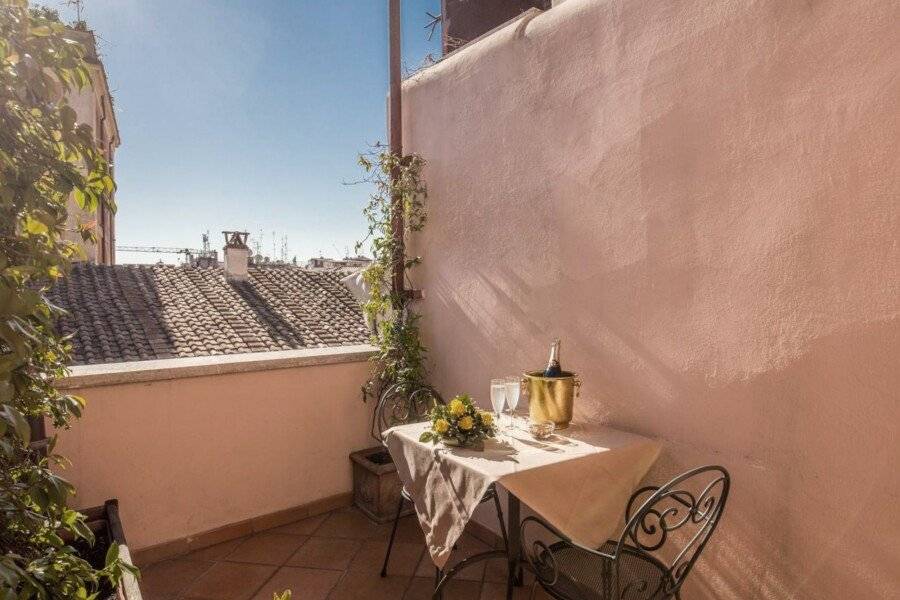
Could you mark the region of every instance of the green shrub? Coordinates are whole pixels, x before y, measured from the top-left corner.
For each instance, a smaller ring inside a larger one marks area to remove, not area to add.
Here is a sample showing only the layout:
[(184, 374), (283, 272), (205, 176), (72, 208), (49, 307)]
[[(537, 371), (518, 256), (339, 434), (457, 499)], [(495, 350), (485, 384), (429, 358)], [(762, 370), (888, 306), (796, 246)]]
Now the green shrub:
[[(69, 352), (69, 342), (55, 333), (54, 320), (62, 311), (48, 302), (44, 294), (57, 278), (64, 276), (80, 249), (62, 238), (67, 220), (67, 200), (72, 196), (80, 207), (90, 212), (108, 204), (114, 185), (108, 163), (96, 147), (90, 127), (77, 123), (75, 111), (66, 103), (66, 93), (90, 86), (90, 73), (84, 61), (84, 47), (67, 37), (69, 31), (51, 11), (30, 10), (26, 0), (0, 0), (0, 521), (0, 599), (94, 598), (117, 583), (124, 570), (134, 568), (120, 561), (115, 543), (108, 550), (104, 566), (95, 568), (75, 552), (73, 545), (93, 542), (93, 535), (86, 525), (84, 516), (68, 507), (73, 486), (49, 469), (63, 460), (53, 454), (55, 436), (43, 443), (32, 443), (29, 423), (46, 418), (61, 429), (82, 413), (83, 399), (56, 391), (53, 381), (65, 374)], [(94, 235), (89, 226), (79, 227), (81, 237), (89, 241)]]

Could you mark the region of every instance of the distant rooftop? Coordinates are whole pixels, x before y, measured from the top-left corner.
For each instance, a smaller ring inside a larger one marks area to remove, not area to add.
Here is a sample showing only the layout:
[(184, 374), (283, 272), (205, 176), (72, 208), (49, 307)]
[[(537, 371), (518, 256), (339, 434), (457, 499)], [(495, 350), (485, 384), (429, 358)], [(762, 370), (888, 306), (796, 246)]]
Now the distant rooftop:
[(59, 321), (62, 333), (73, 334), (73, 364), (89, 364), (363, 344), (369, 342), (369, 334), (358, 303), (340, 281), (341, 273), (311, 270), (290, 266), (252, 266), (247, 281), (226, 281), (222, 268), (201, 268), (166, 265), (123, 265), (111, 266), (80, 264), (49, 293), (51, 301), (67, 309), (71, 314)]

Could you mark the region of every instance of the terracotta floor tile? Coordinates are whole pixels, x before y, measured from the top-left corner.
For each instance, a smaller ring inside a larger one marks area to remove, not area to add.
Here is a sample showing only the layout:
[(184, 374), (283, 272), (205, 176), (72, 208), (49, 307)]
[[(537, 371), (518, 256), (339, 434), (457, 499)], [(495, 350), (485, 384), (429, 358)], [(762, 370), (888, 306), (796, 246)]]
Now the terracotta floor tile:
[(507, 560), (498, 558), (499, 559), (491, 559), (485, 563), (485, 571), (484, 580), (488, 582), (505, 583), (508, 575), (508, 564)]
[(332, 512), (316, 531), (317, 536), (326, 537), (356, 539), (360, 540), (371, 539), (386, 539), (390, 532), (390, 524), (379, 525), (373, 522), (356, 509), (350, 508)]
[(411, 543), (418, 543), (425, 544), (424, 534), (416, 517), (413, 515), (402, 518), (398, 524), (396, 540)]
[(457, 541), (455, 553), (461, 553), (466, 556), (476, 553), (486, 551), (492, 549), (489, 545), (483, 542), (477, 538), (465, 532)]
[(410, 582), (410, 577), (390, 576), (382, 579), (377, 572), (373, 573), (358, 571), (348, 571), (329, 596), (329, 600), (401, 600)]
[(356, 540), (314, 537), (308, 539), (287, 562), (287, 565), (305, 567), (325, 569), (345, 570), (361, 546), (361, 542)]
[[(474, 554), (490, 550), (487, 545), (471, 536), (464, 534), (457, 543), (457, 548), (452, 554), (444, 570), (448, 570), (461, 560)], [(456, 575), (454, 579), (477, 581), (482, 581), (485, 570), (485, 562), (480, 562), (464, 568)], [(434, 573), (434, 564), (426, 551), (421, 559), (415, 575), (419, 577), (432, 577)]]
[[(479, 600), (506, 600), (506, 583), (498, 583), (488, 582), (483, 584), (481, 596)], [(514, 588), (513, 596), (513, 600), (550, 600), (550, 597), (538, 585), (532, 597), (532, 589), (530, 585)]]
[(409, 586), (402, 600), (431, 600), (435, 582), (433, 577), (413, 577)]
[[(454, 576), (454, 579), (477, 581), (482, 581), (485, 567), (485, 562), (479, 562), (464, 568)], [(430, 556), (427, 552), (423, 554), (415, 573), (416, 577), (433, 577), (435, 572), (435, 567)], [(448, 570), (456, 564), (460, 559), (458, 555), (453, 555), (444, 570)]]
[(426, 550), (420, 559), (418, 566), (414, 575), (417, 577), (422, 577), (424, 578), (433, 577), (435, 573), (435, 566), (431, 559), (430, 555)]
[(273, 565), (278, 566), (284, 564), (306, 540), (306, 536), (301, 536), (266, 533), (260, 533), (247, 538), (230, 553), (226, 556), (224, 560), (235, 562), (242, 562)]
[[(420, 543), (395, 542), (393, 546), (390, 561), (388, 565), (388, 573), (392, 575), (399, 575), (412, 576), (416, 570), (420, 558), (424, 550), (424, 545)], [(369, 540), (364, 542), (361, 549), (354, 558), (350, 565), (350, 570), (373, 572), (380, 573), (383, 563), (388, 544), (384, 541)]]
[[(142, 584), (145, 600), (271, 600), (274, 593), (290, 589), (295, 600), (426, 600), (431, 598), (434, 584), (434, 566), (424, 544), (424, 537), (416, 517), (405, 517), (400, 521), (387, 578), (381, 578), (380, 573), (391, 525), (373, 523), (352, 507), (301, 520), (284, 526), (196, 551), (185, 556), (146, 567)], [(444, 600), (505, 600), (506, 562), (502, 559), (494, 559), (463, 569), (445, 589)], [(489, 549), (488, 545), (467, 533), (460, 538), (448, 564), (452, 566), (464, 558)], [(526, 573), (526, 585), (514, 591), (515, 600), (530, 598), (532, 575)], [(534, 599), (545, 600), (549, 597), (537, 588)]]
[(325, 600), (330, 592), (345, 573), (339, 571), (290, 567), (282, 567), (276, 573), (253, 598), (253, 600), (272, 600), (274, 593), (288, 589), (292, 591), (292, 600)]
[[(446, 584), (442, 591), (443, 600), (478, 600), (481, 593), (481, 584), (475, 581), (457, 580), (454, 579)], [(403, 597), (403, 600), (431, 600), (434, 589), (434, 579), (415, 577), (412, 581), (406, 593)]]
[(155, 599), (163, 599), (178, 596), (204, 573), (214, 566), (211, 562), (189, 560), (182, 558), (157, 563), (141, 570), (142, 575), (140, 585), (143, 594), (148, 600)]
[(213, 600), (248, 600), (277, 569), (273, 566), (248, 564), (247, 563), (219, 562), (199, 578), (186, 591), (183, 597), (192, 599)]
[[(506, 558), (502, 559), (492, 559), (486, 562), (484, 580), (488, 582), (505, 583), (507, 579), (508, 568)], [(523, 580), (525, 584), (530, 586), (534, 579), (533, 574), (527, 569), (523, 569)]]
[(270, 532), (277, 533), (281, 533), (297, 535), (313, 535), (318, 527), (326, 520), (329, 515), (327, 512), (326, 514), (314, 516), (270, 530)]
[(221, 559), (229, 554), (247, 538), (243, 537), (220, 543), (209, 547), (196, 550), (184, 556), (184, 558), (195, 560), (208, 560), (213, 561)]

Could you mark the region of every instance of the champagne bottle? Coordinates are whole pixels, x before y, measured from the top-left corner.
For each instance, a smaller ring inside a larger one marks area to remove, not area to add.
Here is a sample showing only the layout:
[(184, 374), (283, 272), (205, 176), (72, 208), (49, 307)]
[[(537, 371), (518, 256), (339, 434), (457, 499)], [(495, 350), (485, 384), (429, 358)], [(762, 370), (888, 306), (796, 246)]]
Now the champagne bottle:
[(548, 364), (543, 374), (544, 377), (562, 377), (562, 370), (560, 365), (559, 356), (560, 340), (556, 339), (551, 345)]

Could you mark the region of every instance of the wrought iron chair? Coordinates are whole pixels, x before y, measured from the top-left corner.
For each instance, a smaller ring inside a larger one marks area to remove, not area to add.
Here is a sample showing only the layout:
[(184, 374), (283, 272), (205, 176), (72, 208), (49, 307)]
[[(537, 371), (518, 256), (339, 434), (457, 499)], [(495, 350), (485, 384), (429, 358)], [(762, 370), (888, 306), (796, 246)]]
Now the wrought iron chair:
[[(381, 444), (385, 445), (384, 433), (390, 428), (397, 425), (425, 421), (435, 403), (444, 404), (444, 400), (436, 390), (429, 386), (419, 387), (406, 394), (402, 384), (394, 384), (386, 389), (381, 396), (373, 414), (372, 427), (372, 434)], [(380, 577), (386, 577), (388, 565), (404, 503), (413, 501), (406, 489), (402, 488)], [(494, 501), (504, 544), (508, 550), (508, 540), (500, 502), (495, 488), (492, 484), (482, 497), (481, 502)], [(438, 569), (436, 578), (440, 579), (441, 573)]]
[(688, 471), (662, 486), (641, 488), (633, 494), (626, 509), (626, 525), (618, 540), (607, 541), (598, 550), (584, 547), (572, 541), (548, 523), (537, 517), (526, 518), (521, 525), (523, 551), (533, 570), (537, 581), (551, 597), (562, 600), (653, 600), (678, 599), (682, 584), (714, 531), (723, 512), (730, 488), (730, 475), (721, 466), (705, 466)]

